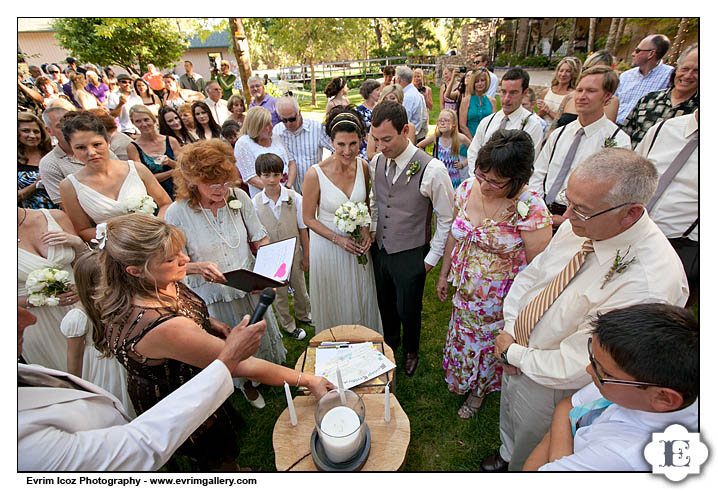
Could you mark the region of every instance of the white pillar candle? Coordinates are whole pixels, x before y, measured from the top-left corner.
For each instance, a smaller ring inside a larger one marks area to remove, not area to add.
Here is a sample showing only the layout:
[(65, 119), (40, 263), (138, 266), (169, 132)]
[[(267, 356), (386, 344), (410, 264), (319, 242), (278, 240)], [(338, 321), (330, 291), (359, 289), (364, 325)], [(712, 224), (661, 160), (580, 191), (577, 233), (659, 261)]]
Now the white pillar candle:
[(384, 416), (385, 422), (389, 423), (391, 419), (390, 414), (390, 394), (389, 383), (387, 383), (385, 387), (385, 401)]
[(284, 388), (287, 401), (290, 418), (291, 425), (296, 427), (297, 423), (297, 418), (289, 386), (285, 380), (284, 384)]
[(340, 396), (341, 404), (346, 407), (346, 397), (344, 391), (344, 386), (339, 367), (337, 365), (336, 372), (337, 381), (339, 396)]
[(328, 411), (323, 418), (320, 425), (321, 430), (320, 436), (324, 450), (328, 458), (333, 462), (337, 463), (344, 462), (348, 460), (358, 452), (361, 441), (360, 421), (356, 412), (349, 407), (339, 406)]

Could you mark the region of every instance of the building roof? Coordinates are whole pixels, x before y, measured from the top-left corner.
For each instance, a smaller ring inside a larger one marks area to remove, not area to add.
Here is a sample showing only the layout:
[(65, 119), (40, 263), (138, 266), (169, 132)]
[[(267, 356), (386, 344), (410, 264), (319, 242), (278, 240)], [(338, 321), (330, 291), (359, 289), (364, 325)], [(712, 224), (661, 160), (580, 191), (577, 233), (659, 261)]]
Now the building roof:
[(17, 21), (18, 32), (55, 32), (51, 25), (51, 22), (55, 19), (51, 18), (18, 18)]
[(190, 39), (190, 43), (189, 48), (225, 48), (230, 46), (231, 42), (230, 35), (225, 31), (220, 32), (212, 32), (203, 43), (199, 35), (196, 35)]

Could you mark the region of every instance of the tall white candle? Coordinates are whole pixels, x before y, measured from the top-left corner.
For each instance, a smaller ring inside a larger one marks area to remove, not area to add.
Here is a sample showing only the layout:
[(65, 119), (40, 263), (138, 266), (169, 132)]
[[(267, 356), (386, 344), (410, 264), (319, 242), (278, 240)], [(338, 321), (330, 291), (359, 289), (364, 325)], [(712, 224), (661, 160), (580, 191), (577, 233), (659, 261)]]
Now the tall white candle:
[(340, 371), (339, 366), (337, 366), (336, 371), (338, 390), (341, 402), (342, 405), (346, 406), (346, 397), (344, 391), (344, 386)]
[(389, 383), (387, 383), (385, 387), (385, 401), (384, 416), (385, 422), (389, 423), (391, 419), (390, 414), (390, 394)]
[(285, 380), (284, 384), (284, 388), (287, 401), (290, 418), (291, 425), (296, 427), (297, 423), (297, 418), (291, 395), (290, 389), (288, 384)]
[(327, 457), (333, 462), (337, 463), (344, 462), (350, 459), (359, 449), (361, 442), (360, 420), (356, 412), (349, 407), (339, 406), (328, 411), (323, 418), (320, 425), (321, 430), (320, 437)]

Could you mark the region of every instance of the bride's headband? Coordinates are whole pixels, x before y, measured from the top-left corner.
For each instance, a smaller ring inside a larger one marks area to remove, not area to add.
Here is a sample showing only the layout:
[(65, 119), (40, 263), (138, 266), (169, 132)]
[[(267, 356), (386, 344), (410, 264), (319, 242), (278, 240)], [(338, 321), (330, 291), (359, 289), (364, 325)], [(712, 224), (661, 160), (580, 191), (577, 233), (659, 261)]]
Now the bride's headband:
[[(356, 123), (356, 117), (351, 113), (345, 112), (343, 113), (339, 113), (332, 122), (330, 132), (335, 128), (337, 124), (348, 123), (355, 127), (361, 134), (362, 128)], [(346, 119), (338, 119), (344, 117)]]

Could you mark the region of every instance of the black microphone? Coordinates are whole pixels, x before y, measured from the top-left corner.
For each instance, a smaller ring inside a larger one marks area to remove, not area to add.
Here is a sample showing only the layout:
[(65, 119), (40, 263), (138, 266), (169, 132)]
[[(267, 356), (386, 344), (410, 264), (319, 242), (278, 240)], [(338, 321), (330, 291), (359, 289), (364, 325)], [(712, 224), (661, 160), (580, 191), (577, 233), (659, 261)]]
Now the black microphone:
[(259, 302), (249, 322), (249, 325), (255, 324), (261, 320), (264, 316), (267, 310), (274, 300), (276, 295), (275, 291), (271, 288), (267, 286), (262, 292), (259, 297)]

